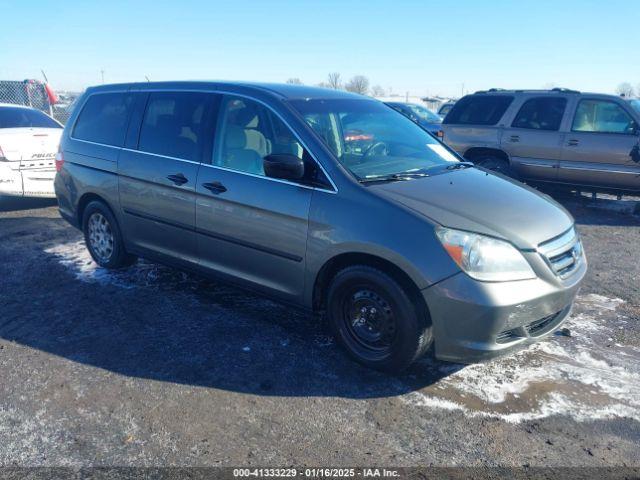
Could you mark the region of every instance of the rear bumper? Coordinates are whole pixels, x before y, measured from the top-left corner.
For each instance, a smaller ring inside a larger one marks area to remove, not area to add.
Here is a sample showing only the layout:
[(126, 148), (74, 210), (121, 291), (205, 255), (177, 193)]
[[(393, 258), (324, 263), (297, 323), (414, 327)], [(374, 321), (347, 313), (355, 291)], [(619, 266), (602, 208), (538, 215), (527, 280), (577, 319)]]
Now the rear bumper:
[(5, 195), (31, 197), (56, 198), (53, 185), (55, 171), (41, 170), (28, 170), (12, 169), (5, 165), (0, 165), (0, 172), (0, 195)]
[(464, 363), (471, 363), (486, 360), (515, 351), (548, 335), (560, 327), (569, 315), (576, 295), (587, 269), (586, 259), (571, 277), (563, 281), (550, 282), (539, 278), (525, 281), (496, 283), (480, 282), (472, 279), (464, 273), (460, 273), (422, 291), (431, 315), (434, 331), (436, 357), (443, 360)]

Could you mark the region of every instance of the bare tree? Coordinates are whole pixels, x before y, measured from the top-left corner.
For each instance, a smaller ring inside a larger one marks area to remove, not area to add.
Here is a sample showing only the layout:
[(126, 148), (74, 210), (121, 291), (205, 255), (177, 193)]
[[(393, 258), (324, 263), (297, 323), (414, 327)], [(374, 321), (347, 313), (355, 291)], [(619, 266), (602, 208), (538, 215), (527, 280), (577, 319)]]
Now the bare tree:
[(373, 97), (382, 97), (386, 95), (386, 91), (385, 90), (382, 86), (378, 85), (374, 85), (371, 90), (371, 93)]
[(329, 73), (327, 78), (328, 88), (337, 89), (341, 89), (342, 87), (341, 75), (337, 72), (331, 72), (333, 73)]
[(351, 92), (360, 94), (365, 95), (369, 92), (369, 82), (368, 78), (362, 75), (357, 75), (352, 77), (349, 81), (345, 86), (346, 90)]
[(316, 86), (321, 88), (325, 88), (329, 89), (332, 88), (330, 84), (326, 82), (321, 82), (316, 85)]
[(303, 83), (299, 78), (295, 77), (294, 78), (290, 78), (285, 82), (288, 84), (299, 85), (303, 85)]
[(616, 88), (616, 93), (621, 96), (623, 96), (627, 98), (630, 98), (634, 96), (634, 90), (632, 85), (628, 82), (624, 82), (619, 84)]

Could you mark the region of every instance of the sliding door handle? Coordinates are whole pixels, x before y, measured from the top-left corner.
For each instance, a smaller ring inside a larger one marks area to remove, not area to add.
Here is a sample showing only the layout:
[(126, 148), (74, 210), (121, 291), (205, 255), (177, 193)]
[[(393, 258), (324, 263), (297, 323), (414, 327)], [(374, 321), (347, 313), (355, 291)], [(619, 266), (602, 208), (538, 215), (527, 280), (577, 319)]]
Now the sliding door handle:
[(227, 191), (227, 188), (222, 184), (219, 182), (215, 181), (213, 182), (203, 183), (202, 186), (211, 192), (215, 194), (219, 194)]
[(568, 140), (567, 146), (578, 146), (579, 142), (577, 139), (572, 139)]
[(175, 184), (179, 186), (184, 184), (188, 182), (188, 179), (181, 173), (176, 174), (168, 175), (166, 178)]

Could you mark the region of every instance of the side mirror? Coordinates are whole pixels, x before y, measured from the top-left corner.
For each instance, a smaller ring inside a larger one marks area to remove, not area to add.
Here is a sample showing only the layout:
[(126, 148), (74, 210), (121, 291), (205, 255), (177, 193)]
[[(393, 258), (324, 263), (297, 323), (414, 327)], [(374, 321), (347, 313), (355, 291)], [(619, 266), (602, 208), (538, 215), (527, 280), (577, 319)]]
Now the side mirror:
[(263, 165), (264, 171), (267, 177), (289, 180), (298, 180), (303, 178), (305, 169), (303, 160), (292, 154), (270, 154), (263, 158)]

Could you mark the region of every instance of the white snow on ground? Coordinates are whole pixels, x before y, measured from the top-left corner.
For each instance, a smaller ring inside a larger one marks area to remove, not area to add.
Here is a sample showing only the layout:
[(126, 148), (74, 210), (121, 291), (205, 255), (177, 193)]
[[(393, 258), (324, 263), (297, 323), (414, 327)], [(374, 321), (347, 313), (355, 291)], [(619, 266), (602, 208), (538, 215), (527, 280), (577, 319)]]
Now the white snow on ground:
[(577, 297), (575, 315), (564, 324), (571, 332), (571, 337), (553, 336), (512, 355), (500, 358), (488, 363), (469, 365), (453, 373), (434, 385), (402, 397), (408, 404), (421, 407), (460, 411), (470, 416), (496, 417), (514, 423), (556, 415), (568, 415), (579, 421), (619, 417), (629, 417), (640, 421), (640, 355), (637, 349), (625, 347), (613, 341), (619, 330), (624, 329), (627, 319), (615, 311), (624, 300), (590, 294)]
[[(99, 267), (92, 259), (83, 241), (60, 244), (45, 250), (45, 252), (56, 256), (62, 264), (69, 268), (75, 275), (78, 280), (91, 283), (111, 284), (128, 289), (151, 284), (157, 282), (159, 274), (159, 266), (142, 261), (137, 262), (134, 268), (130, 268), (119, 270), (110, 270)], [(172, 270), (176, 281), (186, 281), (189, 276), (177, 270)]]
[[(448, 375), (435, 384), (400, 397), (406, 404), (419, 408), (459, 411), (469, 416), (493, 417), (514, 423), (557, 415), (566, 415), (580, 421), (618, 417), (629, 417), (640, 421), (640, 350), (635, 347), (624, 346), (617, 339), (629, 320), (617, 311), (623, 300), (594, 294), (578, 296), (573, 316), (563, 325), (571, 330), (571, 337), (552, 336), (517, 353), (486, 363), (470, 365), (465, 367), (428, 360), (423, 361), (425, 367)], [(188, 282), (188, 275), (141, 261), (134, 267), (118, 271), (108, 271), (97, 266), (92, 260), (82, 241), (58, 245), (46, 250), (71, 270), (79, 281), (116, 285), (123, 288), (133, 288), (151, 285)]]

